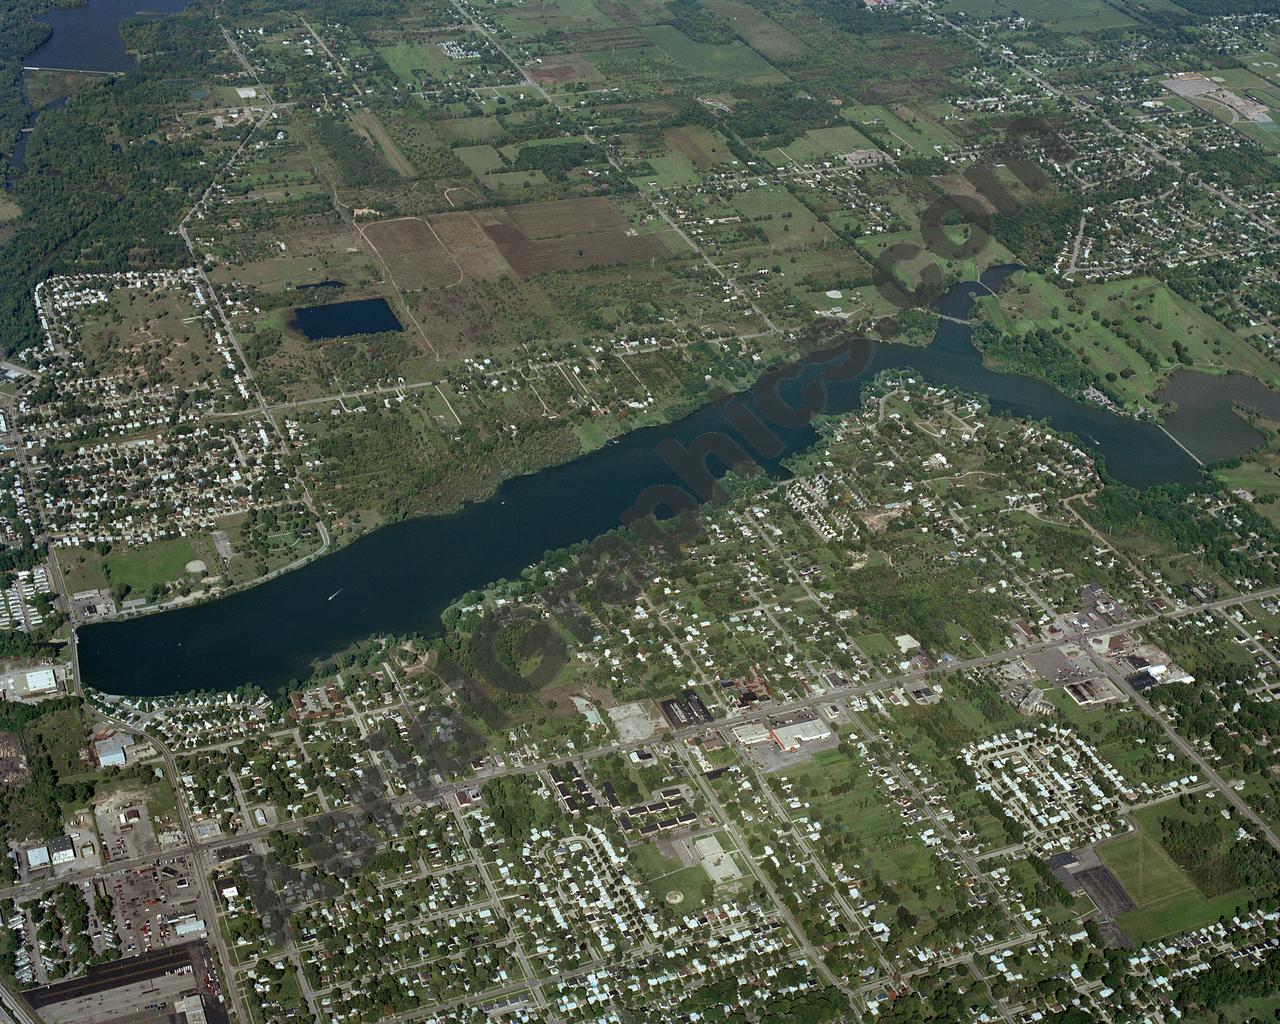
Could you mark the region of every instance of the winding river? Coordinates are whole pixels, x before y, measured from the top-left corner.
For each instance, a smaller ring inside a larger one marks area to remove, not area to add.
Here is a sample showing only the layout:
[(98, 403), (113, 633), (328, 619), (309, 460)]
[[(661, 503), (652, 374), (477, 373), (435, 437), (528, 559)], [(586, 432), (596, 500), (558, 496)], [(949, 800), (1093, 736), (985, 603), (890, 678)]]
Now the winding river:
[[(726, 433), (754, 455), (751, 445), (728, 423), (721, 407), (707, 405), (674, 424), (638, 430), (569, 463), (505, 482), (492, 497), (446, 517), (410, 519), (383, 527), (341, 550), (258, 587), (198, 606), (131, 619), (83, 626), (78, 633), (81, 676), (88, 685), (117, 694), (160, 695), (194, 689), (229, 690), (248, 682), (270, 689), (310, 675), (314, 663), (369, 635), (437, 632), (443, 610), (460, 595), (496, 579), (513, 576), (551, 550), (600, 535), (615, 526), (647, 487), (681, 482), (655, 449), (668, 438), (687, 445), (708, 432)], [(886, 369), (907, 369), (936, 384), (988, 396), (994, 412), (1037, 418), (1074, 435), (1104, 458), (1111, 475), (1134, 486), (1193, 481), (1201, 475), (1198, 464), (1161, 429), (1068, 398), (1044, 383), (984, 368), (967, 324), (944, 319), (929, 347), (866, 342), (865, 367), (856, 378), (830, 383), (824, 412), (839, 413), (857, 409), (867, 382)], [(988, 270), (982, 284), (957, 285), (938, 303), (940, 312), (964, 318), (976, 291), (999, 288), (1015, 266)], [(780, 462), (811, 445), (817, 433), (814, 426), (773, 427), (786, 449), (776, 458), (759, 460), (768, 473), (783, 474)], [(783, 394), (797, 406), (800, 387), (819, 376), (824, 364), (808, 360)]]

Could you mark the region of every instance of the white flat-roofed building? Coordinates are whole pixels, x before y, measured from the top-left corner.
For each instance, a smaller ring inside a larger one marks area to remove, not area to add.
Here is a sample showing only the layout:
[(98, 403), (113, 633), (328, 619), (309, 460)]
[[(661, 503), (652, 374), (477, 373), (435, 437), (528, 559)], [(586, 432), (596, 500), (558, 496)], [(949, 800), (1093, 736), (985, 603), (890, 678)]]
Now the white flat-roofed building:
[(44, 697), (58, 692), (57, 676), (53, 668), (44, 667), (17, 671), (0, 675), (0, 698), (14, 700)]
[(759, 723), (747, 723), (733, 728), (733, 736), (744, 745), (749, 746), (767, 742), (773, 737), (767, 727)]
[(773, 739), (783, 751), (794, 752), (804, 744), (824, 740), (831, 736), (831, 729), (823, 720), (814, 718), (777, 726), (772, 731)]

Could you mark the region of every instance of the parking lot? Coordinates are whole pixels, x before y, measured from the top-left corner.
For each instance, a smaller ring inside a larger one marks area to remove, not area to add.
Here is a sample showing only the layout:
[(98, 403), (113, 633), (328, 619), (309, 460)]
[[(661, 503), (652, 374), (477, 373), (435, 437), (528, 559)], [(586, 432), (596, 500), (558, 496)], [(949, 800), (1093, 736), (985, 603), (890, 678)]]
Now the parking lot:
[(107, 880), (115, 908), (115, 920), (123, 955), (129, 956), (191, 940), (192, 935), (179, 935), (175, 930), (175, 922), (197, 911), (197, 893), (191, 883), (189, 865), (185, 857), (162, 860), (157, 867), (150, 866), (111, 874)]

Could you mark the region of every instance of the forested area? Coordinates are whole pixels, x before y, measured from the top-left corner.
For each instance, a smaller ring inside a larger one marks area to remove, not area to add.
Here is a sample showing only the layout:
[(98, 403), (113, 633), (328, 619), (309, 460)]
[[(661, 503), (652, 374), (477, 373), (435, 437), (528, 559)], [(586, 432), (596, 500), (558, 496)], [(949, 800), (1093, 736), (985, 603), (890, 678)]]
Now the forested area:
[[(1269, 520), (1247, 506), (1217, 494), (1212, 484), (1163, 486), (1140, 490), (1114, 483), (1096, 494), (1089, 516), (1094, 525), (1103, 532), (1116, 536), (1143, 534), (1184, 552), (1199, 552), (1228, 579), (1246, 578), (1260, 580), (1263, 587), (1273, 585), (1278, 577), (1275, 566), (1240, 543), (1241, 536), (1255, 535), (1270, 552), (1280, 551), (1280, 530)], [(1230, 515), (1242, 521), (1233, 526), (1225, 514), (1216, 515), (1207, 509), (1205, 500), (1216, 496), (1229, 503)]]
[(731, 129), (744, 138), (759, 138), (767, 140), (768, 145), (785, 147), (801, 136), (808, 128), (822, 126), (834, 122), (837, 116), (834, 108), (811, 96), (797, 93), (792, 88), (779, 86), (755, 91), (726, 117), (725, 121)]
[[(0, 0), (0, 23), (5, 29), (0, 35), (0, 156), (6, 160), (10, 157), (18, 140), (18, 134), (27, 116), (27, 105), (21, 89), (22, 65), (26, 56), (45, 42), (50, 32), (49, 27), (36, 20), (35, 16), (53, 6), (75, 6), (76, 0)], [(6, 174), (12, 170), (6, 166)]]
[(1042, 328), (1035, 328), (1026, 332), (1002, 331), (987, 320), (976, 322), (973, 329), (973, 343), (983, 354), (1004, 368), (1022, 375), (1044, 380), (1068, 395), (1078, 395), (1091, 386), (1097, 386), (1099, 382), (1092, 372), (1078, 361), (1074, 354), (1049, 331)]
[[(12, 733), (20, 739), (27, 759), (28, 780), (21, 785), (0, 787), (0, 833), (11, 839), (45, 838), (60, 832), (62, 822), (69, 808), (89, 802), (95, 790), (92, 782), (64, 783), (63, 775), (73, 753), (84, 746), (80, 699), (69, 697), (33, 704), (0, 702), (0, 732)], [(12, 862), (6, 857), (0, 857), (0, 882), (12, 874)], [(58, 732), (68, 734), (52, 737), (42, 728), (56, 717), (60, 718)]]
[[(13, 197), (26, 214), (8, 244), (0, 250), (0, 331), (6, 355), (32, 342), (38, 329), (31, 294), (39, 280), (62, 273), (177, 265), (189, 258), (181, 239), (172, 231), (183, 210), (208, 182), (209, 169), (200, 165), (208, 154), (202, 140), (161, 141), (173, 109), (173, 79), (215, 75), (229, 58), (214, 19), (194, 12), (136, 24), (130, 31), (132, 42), (146, 50), (148, 57), (132, 74), (87, 84), (64, 108), (44, 115), (27, 148), (25, 172), (14, 182)], [(227, 140), (238, 142), (245, 128), (228, 129)]]
[(317, 140), (337, 167), (346, 184), (363, 187), (388, 183), (394, 179), (394, 173), (378, 150), (359, 136), (344, 116), (332, 114), (326, 114), (316, 118), (313, 123)]
[(726, 44), (736, 42), (737, 36), (732, 27), (723, 16), (706, 8), (700, 0), (671, 0), (667, 7), (670, 14), (670, 24), (695, 41), (706, 44)]
[(562, 181), (573, 168), (590, 163), (604, 162), (605, 156), (602, 148), (591, 143), (570, 141), (548, 145), (525, 146), (520, 150), (512, 169), (519, 171), (541, 170), (551, 181)]
[(1012, 213), (997, 213), (994, 219), (995, 234), (1024, 264), (1035, 267), (1051, 263), (1070, 231), (1074, 230), (1084, 203), (1083, 198), (1071, 194), (1061, 193), (1045, 199), (1030, 200)]
[(509, 776), (486, 783), (483, 789), (484, 799), (500, 832), (509, 842), (517, 845), (525, 840), (533, 829), (545, 829), (553, 826), (559, 817), (557, 810), (551, 802), (537, 794), (530, 779), (522, 776)]
[(1162, 843), (1171, 856), (1190, 876), (1204, 895), (1211, 898), (1247, 886), (1261, 892), (1274, 891), (1280, 888), (1280, 857), (1265, 842), (1234, 842), (1215, 807), (1207, 805), (1202, 820), (1168, 817), (1162, 819)]

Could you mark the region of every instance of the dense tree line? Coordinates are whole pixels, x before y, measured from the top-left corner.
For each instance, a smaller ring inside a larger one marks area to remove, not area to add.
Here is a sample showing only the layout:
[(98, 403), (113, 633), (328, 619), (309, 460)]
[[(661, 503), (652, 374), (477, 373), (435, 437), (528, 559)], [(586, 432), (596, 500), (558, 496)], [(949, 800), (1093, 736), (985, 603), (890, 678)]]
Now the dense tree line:
[(1182, 158), (1183, 168), (1190, 172), (1197, 172), (1216, 179), (1234, 188), (1268, 184), (1275, 179), (1275, 163), (1260, 146), (1250, 143), (1227, 149), (1193, 145)]
[(994, 219), (995, 235), (1027, 266), (1038, 266), (1051, 263), (1063, 241), (1075, 227), (1085, 203), (1082, 197), (1074, 194), (1060, 193), (1047, 198), (1030, 200), (1011, 213), (997, 213)]
[(736, 35), (731, 25), (722, 15), (705, 7), (701, 0), (671, 0), (668, 4), (671, 25), (696, 42), (707, 44), (728, 44), (736, 41)]
[(1270, 562), (1259, 558), (1241, 545), (1242, 538), (1254, 534), (1272, 551), (1280, 550), (1280, 530), (1269, 520), (1242, 503), (1229, 501), (1231, 516), (1242, 521), (1239, 527), (1233, 526), (1225, 515), (1212, 515), (1203, 508), (1203, 498), (1217, 493), (1213, 484), (1163, 486), (1140, 490), (1112, 483), (1104, 488), (1095, 498), (1090, 518), (1101, 531), (1115, 535), (1143, 533), (1184, 552), (1200, 552), (1229, 579), (1244, 578), (1259, 579), (1266, 587), (1274, 584), (1278, 575)]
[(547, 827), (560, 817), (553, 805), (535, 793), (533, 779), (523, 776), (508, 776), (486, 783), (483, 788), (484, 799), (498, 829), (509, 842), (517, 845), (527, 838), (533, 829)]
[(343, 115), (326, 114), (316, 118), (313, 124), (315, 136), (339, 170), (346, 184), (362, 187), (389, 183), (396, 176), (377, 148), (358, 135)]
[(586, 164), (604, 162), (603, 148), (586, 142), (569, 141), (522, 147), (512, 167), (518, 171), (541, 170), (551, 181), (563, 181), (572, 169)]
[(988, 321), (982, 320), (973, 326), (973, 340), (976, 347), (986, 356), (1012, 372), (1043, 380), (1068, 395), (1078, 395), (1091, 386), (1097, 386), (1099, 382), (1094, 374), (1076, 358), (1074, 354), (1046, 328), (1034, 328), (1026, 332), (1002, 331)]
[(780, 86), (757, 90), (735, 108), (725, 119), (725, 123), (741, 137), (767, 139), (768, 146), (786, 146), (802, 135), (806, 129), (831, 124), (836, 118), (835, 108), (808, 94), (797, 92), (794, 86)]
[[(0, 335), (6, 355), (33, 342), (39, 334), (31, 295), (36, 283), (54, 274), (180, 265), (189, 256), (172, 227), (208, 179), (206, 140), (186, 138), (170, 142), (158, 141), (172, 120), (175, 78), (212, 77), (227, 69), (225, 44), (213, 18), (194, 13), (130, 24), (128, 41), (148, 53), (147, 61), (127, 75), (85, 84), (64, 108), (44, 114), (27, 147), (25, 171), (13, 183), (13, 197), (25, 214), (7, 245), (0, 250)], [(237, 127), (213, 137), (237, 142), (245, 129)]]
[(1205, 1008), (1216, 1011), (1251, 998), (1273, 998), (1280, 989), (1280, 949), (1267, 952), (1258, 967), (1247, 966), (1247, 961), (1237, 961), (1226, 955), (1215, 959), (1207, 971), (1183, 975), (1174, 983), (1174, 1000), (1182, 1015), (1193, 1008)]
[(1085, 206), (1105, 207), (1121, 200), (1145, 197), (1173, 186), (1177, 181), (1174, 170), (1161, 164), (1142, 177), (1125, 178), (1092, 191), (1086, 196), (1075, 192), (1056, 192), (1042, 198), (1030, 199), (1014, 211), (996, 213), (994, 220), (994, 234), (1025, 264), (1032, 266), (1051, 264), (1064, 242), (1074, 231)]
[(1247, 886), (1257, 892), (1273, 893), (1280, 889), (1280, 858), (1270, 846), (1260, 841), (1242, 842), (1227, 834), (1216, 808), (1207, 805), (1205, 817), (1200, 820), (1172, 817), (1162, 818), (1162, 842), (1172, 858), (1185, 869), (1205, 896), (1212, 898)]

